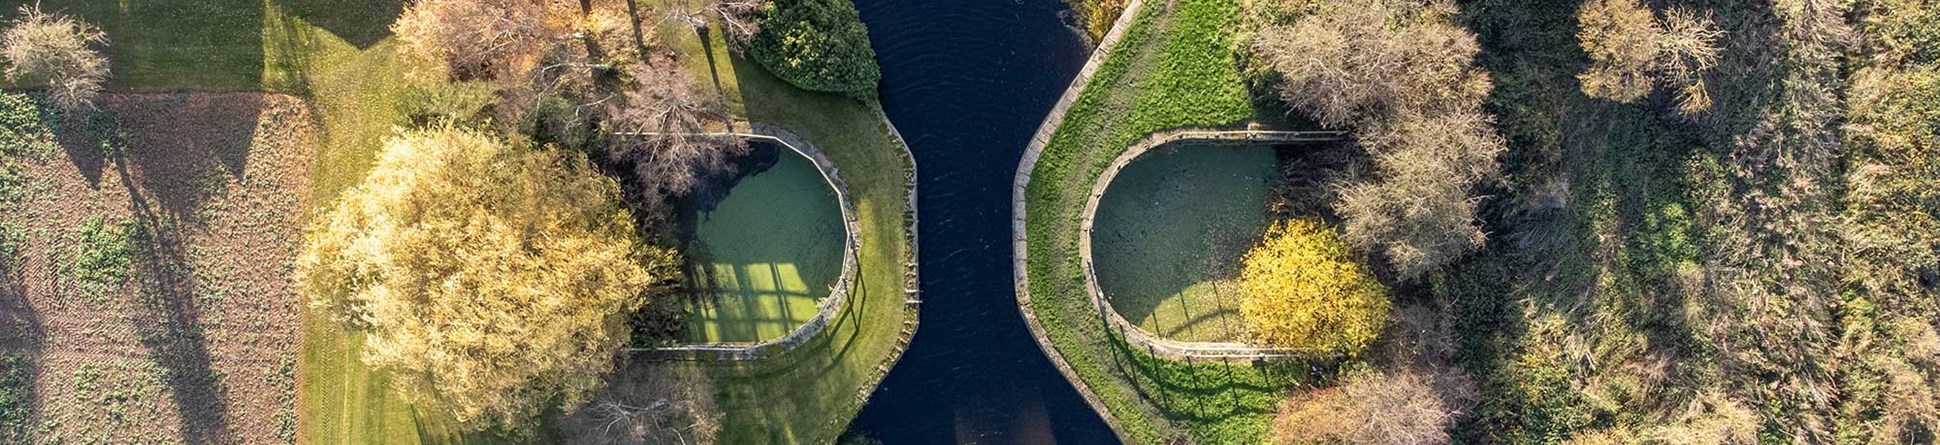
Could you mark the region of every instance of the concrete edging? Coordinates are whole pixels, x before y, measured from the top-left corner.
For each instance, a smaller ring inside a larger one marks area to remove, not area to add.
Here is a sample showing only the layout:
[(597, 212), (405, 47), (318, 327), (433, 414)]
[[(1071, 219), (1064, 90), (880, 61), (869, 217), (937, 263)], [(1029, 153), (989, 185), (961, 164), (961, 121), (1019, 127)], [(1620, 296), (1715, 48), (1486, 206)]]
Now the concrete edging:
[(779, 144), (806, 158), (816, 165), (822, 177), (835, 193), (844, 223), (845, 241), (841, 272), (829, 297), (817, 302), (818, 310), (815, 316), (788, 334), (776, 339), (752, 343), (742, 342), (707, 343), (645, 348), (626, 348), (622, 351), (638, 358), (653, 361), (687, 360), (692, 361), (738, 361), (763, 359), (791, 351), (820, 333), (845, 305), (852, 290), (859, 265), (859, 223), (855, 207), (845, 183), (839, 175), (839, 168), (818, 149), (787, 130), (761, 123), (750, 123), (750, 133), (716, 133), (721, 136), (728, 136)]
[(1175, 129), (1149, 135), (1125, 150), (1095, 179), (1083, 211), (1080, 228), (1082, 234), (1079, 246), (1079, 255), (1084, 271), (1086, 288), (1092, 303), (1109, 325), (1132, 344), (1143, 347), (1148, 354), (1172, 361), (1279, 360), (1308, 357), (1315, 357), (1313, 353), (1296, 349), (1263, 347), (1233, 342), (1197, 342), (1173, 340), (1154, 335), (1123, 318), (1113, 307), (1099, 286), (1093, 262), (1092, 245), (1093, 224), (1101, 198), (1120, 171), (1136, 159), (1157, 148), (1181, 142), (1242, 143), (1286, 143), (1339, 141), (1346, 135), (1340, 131), (1273, 131), (1239, 130), (1234, 131)]

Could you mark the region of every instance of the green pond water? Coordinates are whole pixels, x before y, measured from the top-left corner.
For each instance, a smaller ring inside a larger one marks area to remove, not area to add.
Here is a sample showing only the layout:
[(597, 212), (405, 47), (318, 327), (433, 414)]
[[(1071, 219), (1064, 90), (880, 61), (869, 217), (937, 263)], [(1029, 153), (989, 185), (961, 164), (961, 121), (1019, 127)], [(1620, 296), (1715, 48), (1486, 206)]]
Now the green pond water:
[(691, 271), (707, 289), (685, 303), (686, 327), (682, 338), (688, 342), (758, 342), (782, 337), (816, 316), (817, 300), (827, 297), (840, 272), (844, 232), (836, 195), (809, 160), (791, 151), (781, 148), (778, 161), (768, 169), (743, 176), (711, 210), (698, 212), (689, 260)]
[(1238, 311), (1236, 277), (1242, 258), (1270, 225), (1267, 204), (1278, 179), (1273, 148), (1254, 146), (1200, 146), (1178, 145), (1149, 152), (1127, 165), (1109, 186), (1099, 205), (1092, 234), (1093, 258), (1100, 287), (1122, 317), (1153, 333), (1168, 338), (1195, 341), (1236, 340), (1243, 327)]

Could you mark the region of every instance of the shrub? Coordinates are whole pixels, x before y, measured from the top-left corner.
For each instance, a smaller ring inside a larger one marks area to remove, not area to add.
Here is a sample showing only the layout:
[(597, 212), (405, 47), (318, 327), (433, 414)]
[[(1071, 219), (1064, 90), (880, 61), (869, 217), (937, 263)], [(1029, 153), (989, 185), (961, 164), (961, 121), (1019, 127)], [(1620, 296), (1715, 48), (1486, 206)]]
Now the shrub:
[(1708, 109), (1711, 102), (1701, 75), (1715, 65), (1720, 55), (1716, 42), (1721, 35), (1710, 18), (1679, 8), (1669, 9), (1663, 22), (1654, 21), (1651, 11), (1635, 0), (1592, 0), (1584, 3), (1579, 12), (1580, 31), (1577, 38), (1594, 63), (1579, 78), (1583, 92), (1588, 95), (1628, 103), (1647, 96), (1655, 82), (1676, 88), (1680, 111), (1688, 114)]
[(580, 156), (516, 147), (470, 130), (442, 126), (389, 138), (370, 174), (312, 228), (297, 266), (297, 281), (310, 306), (366, 333), (365, 363), (392, 372), (394, 385), (410, 401), (445, 407), (463, 428), (476, 431), (494, 425), (525, 432), (531, 420), (555, 403), (570, 412), (600, 384), (600, 376), (611, 369), (615, 350), (626, 341), (625, 316), (643, 305), (642, 294), (655, 279), (642, 264), (659, 266), (672, 261), (668, 251), (639, 246), (633, 222), (620, 205), (618, 184), (599, 174)]
[(138, 238), (139, 227), (131, 223), (107, 225), (102, 218), (96, 217), (85, 223), (79, 232), (79, 243), (69, 270), (78, 282), (78, 288), (87, 299), (97, 302), (101, 301), (125, 283), (130, 276), (134, 251), (131, 240)]
[(6, 77), (13, 82), (45, 83), (51, 101), (60, 109), (70, 112), (92, 106), (109, 74), (109, 63), (106, 57), (91, 46), (107, 45), (106, 35), (94, 26), (65, 15), (43, 13), (36, 4), (20, 7), (21, 17), (0, 36), (0, 52), (7, 60)]
[(1388, 375), (1366, 374), (1349, 377), (1338, 387), (1319, 390), (1294, 397), (1285, 402), (1273, 423), (1272, 442), (1278, 444), (1428, 445), (1449, 443), (1450, 438), (1446, 430), (1456, 412), (1446, 406), (1436, 391), (1432, 377), (1412, 372), (1401, 372)]
[(33, 359), (25, 354), (10, 352), (0, 353), (0, 440), (10, 443), (30, 443), (32, 423), (35, 406)]
[(856, 94), (871, 92), (876, 86), (881, 76), (865, 27), (849, 0), (777, 0), (770, 4), (760, 23), (751, 51), (754, 59), (778, 77), (802, 89), (813, 91)]
[(396, 106), (404, 122), (400, 123), (410, 127), (421, 127), (444, 123), (473, 126), (485, 124), (498, 100), (490, 84), (478, 82), (441, 82), (431, 85), (413, 85), (408, 87), (396, 101)]
[(1385, 289), (1362, 265), (1351, 257), (1349, 249), (1330, 228), (1319, 222), (1305, 219), (1294, 219), (1275, 224), (1267, 233), (1264, 240), (1244, 257), (1240, 280), (1242, 298), (1240, 309), (1257, 341), (1273, 346), (1306, 350), (1326, 354), (1357, 354), (1373, 341), (1387, 322), (1389, 307)]

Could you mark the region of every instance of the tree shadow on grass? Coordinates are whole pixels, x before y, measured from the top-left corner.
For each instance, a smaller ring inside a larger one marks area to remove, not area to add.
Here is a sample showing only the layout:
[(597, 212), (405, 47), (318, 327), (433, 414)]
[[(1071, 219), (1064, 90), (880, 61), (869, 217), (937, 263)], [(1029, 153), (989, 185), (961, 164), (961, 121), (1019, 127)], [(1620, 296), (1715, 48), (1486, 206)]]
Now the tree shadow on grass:
[(292, 15), (328, 31), (359, 49), (366, 49), (391, 35), (389, 26), (402, 11), (405, 0), (271, 0)]
[(1293, 387), (1323, 382), (1337, 372), (1338, 364), (1321, 360), (1259, 361), (1234, 361), (1202, 360), (1194, 362), (1171, 361), (1137, 350), (1116, 332), (1108, 331), (1106, 341), (1118, 371), (1142, 398), (1152, 404), (1164, 418), (1202, 424), (1213, 424), (1241, 418), (1269, 415), (1277, 411), (1278, 404)]
[(266, 103), (260, 95), (247, 93), (165, 93), (161, 94), (121, 94), (105, 96), (101, 110), (65, 117), (57, 139), (74, 165), (92, 185), (98, 187), (104, 169), (115, 168), (132, 194), (139, 194), (143, 205), (156, 213), (156, 219), (174, 222), (198, 222), (206, 203), (225, 192), (230, 179), (241, 180), (256, 136), (262, 131), (288, 131), (266, 127), (258, 119)]
[[(185, 441), (191, 443), (234, 443), (237, 437), (228, 430), (227, 392), (213, 368), (206, 335), (201, 322), (203, 312), (197, 301), (199, 292), (194, 269), (189, 260), (180, 223), (162, 213), (141, 194), (131, 192), (129, 207), (140, 231), (132, 239), (136, 247), (134, 282), (136, 286), (135, 319), (147, 321), (136, 325), (136, 331), (151, 360), (160, 366), (178, 412)], [(127, 162), (117, 160), (116, 166), (128, 188), (136, 191)]]

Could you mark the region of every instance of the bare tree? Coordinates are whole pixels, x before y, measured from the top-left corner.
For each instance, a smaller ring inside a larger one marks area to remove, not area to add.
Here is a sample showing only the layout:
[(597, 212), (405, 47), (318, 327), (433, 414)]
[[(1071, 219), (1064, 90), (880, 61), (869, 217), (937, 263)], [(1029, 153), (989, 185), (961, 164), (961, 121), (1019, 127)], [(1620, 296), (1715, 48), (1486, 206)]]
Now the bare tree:
[(1456, 113), (1436, 118), (1402, 118), (1397, 122), (1381, 123), (1362, 130), (1361, 143), (1375, 153), (1375, 170), (1379, 180), (1355, 183), (1344, 188), (1335, 207), (1345, 223), (1345, 238), (1362, 246), (1379, 246), (1401, 277), (1412, 277), (1449, 262), (1486, 240), (1475, 216), (1481, 198), (1470, 195), (1471, 186), (1493, 177), (1500, 167), (1495, 158), (1506, 150), (1506, 144), (1493, 130), (1493, 120), (1480, 112)]
[(586, 406), (560, 420), (565, 443), (595, 445), (680, 444), (702, 445), (715, 443), (720, 427), (720, 412), (714, 403), (714, 391), (710, 380), (691, 364), (669, 363), (650, 365), (623, 365), (607, 387), (598, 392)]
[(1372, 177), (1342, 187), (1334, 207), (1345, 223), (1345, 238), (1365, 248), (1382, 251), (1403, 278), (1411, 278), (1458, 257), (1484, 241), (1475, 216), (1478, 200), (1470, 189), (1500, 171), (1496, 157), (1506, 149), (1480, 105), (1493, 87), (1486, 72), (1473, 62), (1480, 49), (1475, 37), (1453, 22), (1454, 6), (1442, 0), (1343, 0), (1321, 3), (1317, 11), (1289, 25), (1270, 25), (1260, 31), (1251, 45), (1252, 55), (1280, 79), (1279, 92), (1285, 101), (1331, 127), (1355, 126), (1359, 146), (1376, 161)]
[(770, 0), (710, 0), (705, 10), (716, 17), (729, 45), (737, 52), (745, 53), (751, 44), (754, 36), (759, 32), (761, 15), (770, 4)]
[(1328, 3), (1318, 12), (1289, 26), (1270, 26), (1260, 31), (1250, 47), (1255, 56), (1283, 78), (1279, 88), (1282, 99), (1331, 127), (1356, 125), (1365, 119), (1399, 113), (1432, 114), (1478, 108), (1492, 87), (1486, 72), (1471, 62), (1481, 48), (1472, 35), (1446, 18), (1454, 12), (1453, 6), (1441, 1), (1388, 0), (1348, 0)]
[(1722, 36), (1709, 16), (1674, 7), (1667, 10), (1662, 21), (1655, 20), (1650, 9), (1635, 0), (1590, 0), (1579, 9), (1579, 42), (1594, 63), (1578, 77), (1584, 94), (1627, 103), (1644, 98), (1658, 82), (1675, 89), (1680, 111), (1689, 114), (1708, 109), (1711, 102), (1701, 75), (1716, 63), (1719, 57), (1716, 40)]
[(66, 15), (45, 13), (36, 5), (24, 5), (19, 10), (21, 17), (0, 36), (0, 52), (7, 60), (6, 77), (13, 82), (46, 84), (50, 98), (58, 109), (70, 111), (92, 106), (109, 74), (109, 62), (105, 56), (90, 46), (107, 44), (106, 35), (96, 27)]
[(667, 198), (683, 195), (698, 186), (705, 173), (726, 168), (728, 157), (746, 152), (746, 142), (739, 137), (719, 134), (715, 126), (729, 121), (731, 117), (716, 95), (697, 92), (688, 73), (669, 60), (656, 65), (637, 63), (626, 70), (632, 76), (622, 99), (610, 106), (607, 123), (609, 130), (621, 136), (615, 153), (633, 161), (644, 203), (658, 206)]
[(546, 30), (546, 4), (533, 0), (417, 0), (410, 5), (392, 25), (392, 30), (401, 43), (400, 51), (409, 58), (415, 59), (437, 69), (436, 74), (459, 79), (492, 78), (510, 62), (523, 57), (541, 42), (556, 34), (558, 30)]

